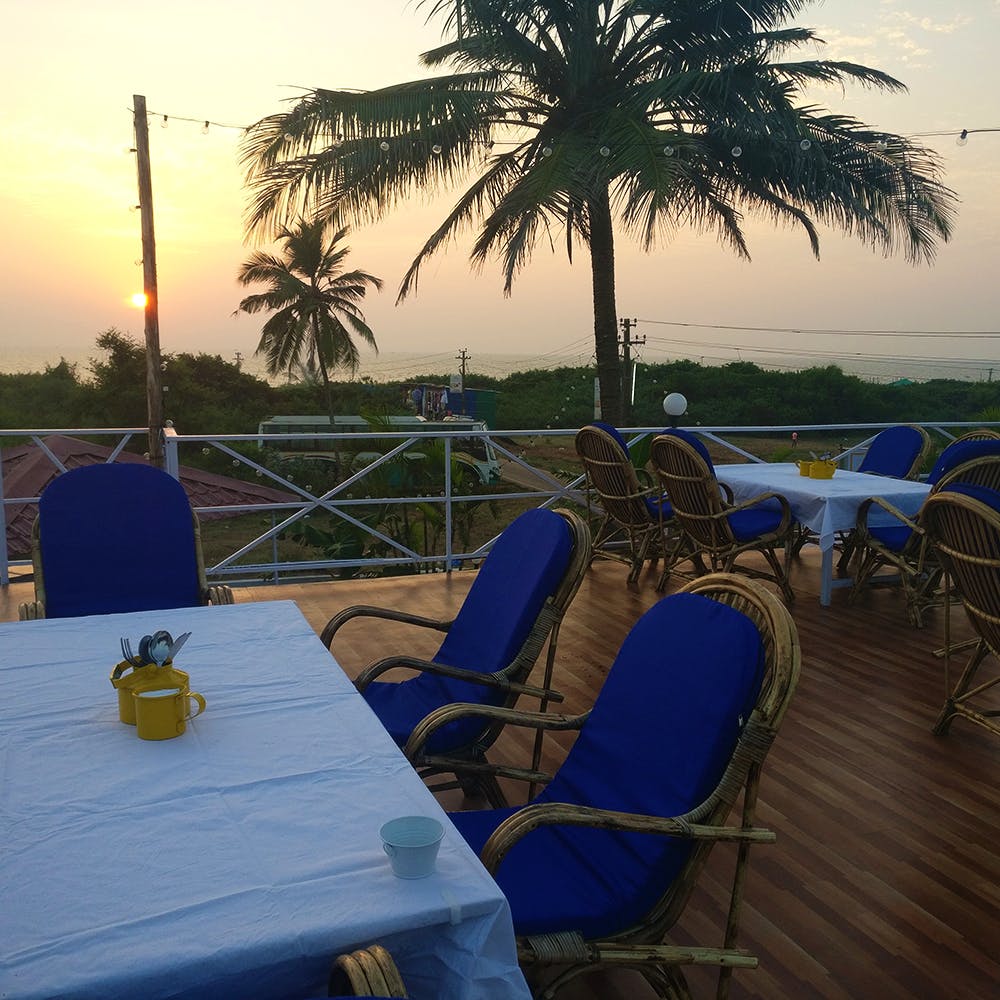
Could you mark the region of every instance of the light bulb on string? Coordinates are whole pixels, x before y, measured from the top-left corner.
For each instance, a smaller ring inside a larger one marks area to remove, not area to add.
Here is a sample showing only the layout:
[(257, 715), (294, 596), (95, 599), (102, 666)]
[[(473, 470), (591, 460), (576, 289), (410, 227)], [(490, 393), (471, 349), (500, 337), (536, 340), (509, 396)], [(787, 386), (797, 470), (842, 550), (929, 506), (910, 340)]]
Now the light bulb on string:
[(811, 148), (812, 142), (808, 139), (802, 139), (799, 143), (799, 148), (803, 151), (807, 151)]
[(387, 152), (390, 148), (390, 144), (386, 141), (382, 140), (379, 145), (380, 150), (383, 152)]
[(743, 151), (742, 146), (737, 145), (732, 148), (731, 153), (734, 158), (738, 158), (742, 155)]
[(552, 155), (553, 151), (552, 147), (548, 146), (542, 147), (541, 153), (543, 157), (549, 157)]
[(663, 154), (667, 157), (672, 157), (675, 152), (674, 147), (670, 145), (666, 145), (663, 149)]
[(881, 139), (875, 142), (875, 147), (876, 151), (881, 152), (886, 152), (888, 149), (888, 143), (885, 139)]
[(208, 134), (209, 130), (210, 122), (207, 120), (205, 120), (202, 129), (202, 134)]
[(959, 146), (965, 146), (968, 142), (968, 130), (963, 128), (960, 133), (956, 140), (956, 144)]
[(432, 153), (436, 155), (441, 154), (442, 150), (442, 146), (439, 144), (434, 144), (431, 149)]
[(168, 115), (163, 115), (161, 124), (161, 128), (168, 128)]
[(600, 148), (599, 152), (601, 156), (606, 158), (610, 156), (611, 151), (609, 147), (605, 145)]

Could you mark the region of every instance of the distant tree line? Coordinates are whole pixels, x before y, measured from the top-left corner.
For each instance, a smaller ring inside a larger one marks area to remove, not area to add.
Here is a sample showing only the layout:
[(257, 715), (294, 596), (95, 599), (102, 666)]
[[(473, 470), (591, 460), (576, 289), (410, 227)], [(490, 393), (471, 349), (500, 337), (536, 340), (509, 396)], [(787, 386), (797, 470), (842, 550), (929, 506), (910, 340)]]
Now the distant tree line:
[[(771, 372), (745, 361), (715, 368), (679, 360), (668, 364), (639, 366), (633, 421), (635, 426), (664, 426), (662, 399), (668, 392), (683, 392), (690, 404), (684, 423), (710, 425), (801, 425), (821, 423), (1000, 420), (1000, 384), (942, 379), (903, 385), (876, 384), (845, 373), (833, 365), (794, 372)], [(38, 372), (0, 375), (0, 426), (6, 429), (144, 426), (146, 419), (144, 347), (113, 327), (96, 338), (99, 356), (92, 358), (83, 372), (63, 360)], [(308, 380), (272, 385), (214, 354), (164, 354), (164, 413), (183, 434), (254, 433), (263, 417), (284, 414), (322, 414), (328, 411), (322, 383)], [(497, 391), (497, 429), (575, 428), (593, 419), (594, 369), (581, 367), (517, 372), (502, 379), (468, 374), (467, 386)], [(448, 374), (430, 373), (394, 383), (377, 383), (364, 379), (333, 383), (338, 413), (407, 413), (405, 386), (417, 383), (448, 384)]]

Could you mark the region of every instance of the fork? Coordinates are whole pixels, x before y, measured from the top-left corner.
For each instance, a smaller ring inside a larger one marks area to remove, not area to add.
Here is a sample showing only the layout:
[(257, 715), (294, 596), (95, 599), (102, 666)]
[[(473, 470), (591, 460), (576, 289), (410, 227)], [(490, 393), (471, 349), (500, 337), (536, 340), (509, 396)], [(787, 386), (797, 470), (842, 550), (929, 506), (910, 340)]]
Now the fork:
[(130, 663), (134, 665), (136, 664), (136, 659), (133, 652), (129, 638), (122, 637), (120, 641), (123, 658)]

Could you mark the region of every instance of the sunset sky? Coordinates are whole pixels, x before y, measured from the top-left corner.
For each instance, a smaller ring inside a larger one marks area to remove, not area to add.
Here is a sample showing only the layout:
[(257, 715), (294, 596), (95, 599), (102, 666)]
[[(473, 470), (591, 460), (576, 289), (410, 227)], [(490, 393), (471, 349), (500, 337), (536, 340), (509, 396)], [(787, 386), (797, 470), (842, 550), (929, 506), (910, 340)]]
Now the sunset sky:
[[(131, 116), (132, 94), (145, 94), (149, 110), (162, 350), (253, 355), (262, 319), (232, 315), (243, 293), (234, 276), (247, 253), (241, 224), (245, 198), (237, 157), (240, 128), (279, 110), (304, 87), (374, 88), (423, 76), (417, 55), (439, 41), (439, 31), (410, 0), (302, 0), (290, 6), (250, 0), (174, 0), (171, 4), (109, 0), (0, 0), (3, 29), (0, 68), (0, 372), (16, 366), (18, 355), (84, 357), (100, 331), (114, 325), (142, 339), (142, 315), (129, 301), (142, 284), (141, 251)], [(923, 139), (943, 157), (947, 181), (963, 201), (955, 235), (931, 268), (886, 259), (831, 232), (823, 237), (821, 261), (812, 259), (804, 233), (750, 223), (751, 264), (737, 259), (710, 237), (683, 232), (648, 256), (618, 237), (618, 314), (638, 319), (648, 360), (686, 357), (758, 359), (760, 349), (868, 354), (973, 359), (984, 371), (1000, 344), (998, 338), (946, 339), (754, 332), (719, 327), (993, 333), (1000, 330), (1000, 132), (973, 131), (1000, 128), (1000, 0), (827, 0), (809, 5), (795, 23), (815, 28), (826, 41), (823, 57), (859, 61), (886, 71), (909, 85), (907, 95), (877, 96), (858, 88), (812, 95), (813, 100), (899, 134), (970, 131), (969, 142), (959, 148), (953, 134)], [(588, 262), (542, 246), (506, 300), (498, 267), (473, 275), (461, 244), (426, 265), (417, 297), (395, 307), (395, 290), (408, 263), (451, 201), (414, 203), (379, 226), (352, 233), (350, 263), (384, 278), (386, 289), (366, 300), (364, 311), (386, 358), (398, 352), (450, 358), (463, 346), (475, 357), (505, 354), (547, 363), (551, 353), (587, 361), (593, 348)], [(375, 376), (386, 363), (365, 354), (365, 365)]]

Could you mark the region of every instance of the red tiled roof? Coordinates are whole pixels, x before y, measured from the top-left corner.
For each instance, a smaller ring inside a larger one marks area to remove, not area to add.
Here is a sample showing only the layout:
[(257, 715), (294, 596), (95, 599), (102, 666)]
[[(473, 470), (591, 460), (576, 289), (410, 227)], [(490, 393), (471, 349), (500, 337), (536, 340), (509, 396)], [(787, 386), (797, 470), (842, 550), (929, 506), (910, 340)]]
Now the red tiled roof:
[[(193, 507), (201, 507), (289, 502), (298, 499), (295, 495), (273, 488), (189, 467), (181, 466), (180, 480)], [(3, 495), (8, 498), (37, 498), (42, 491), (60, 472), (44, 449), (33, 444), (0, 449), (3, 478)], [(64, 435), (51, 435), (42, 439), (45, 446), (67, 469), (106, 462), (113, 452), (112, 448)], [(37, 503), (5, 505), (8, 552), (9, 558), (23, 558), (31, 553), (31, 529), (37, 510)], [(142, 455), (123, 451), (114, 459), (120, 462), (146, 462)], [(200, 515), (203, 520), (236, 515), (218, 513)]]

